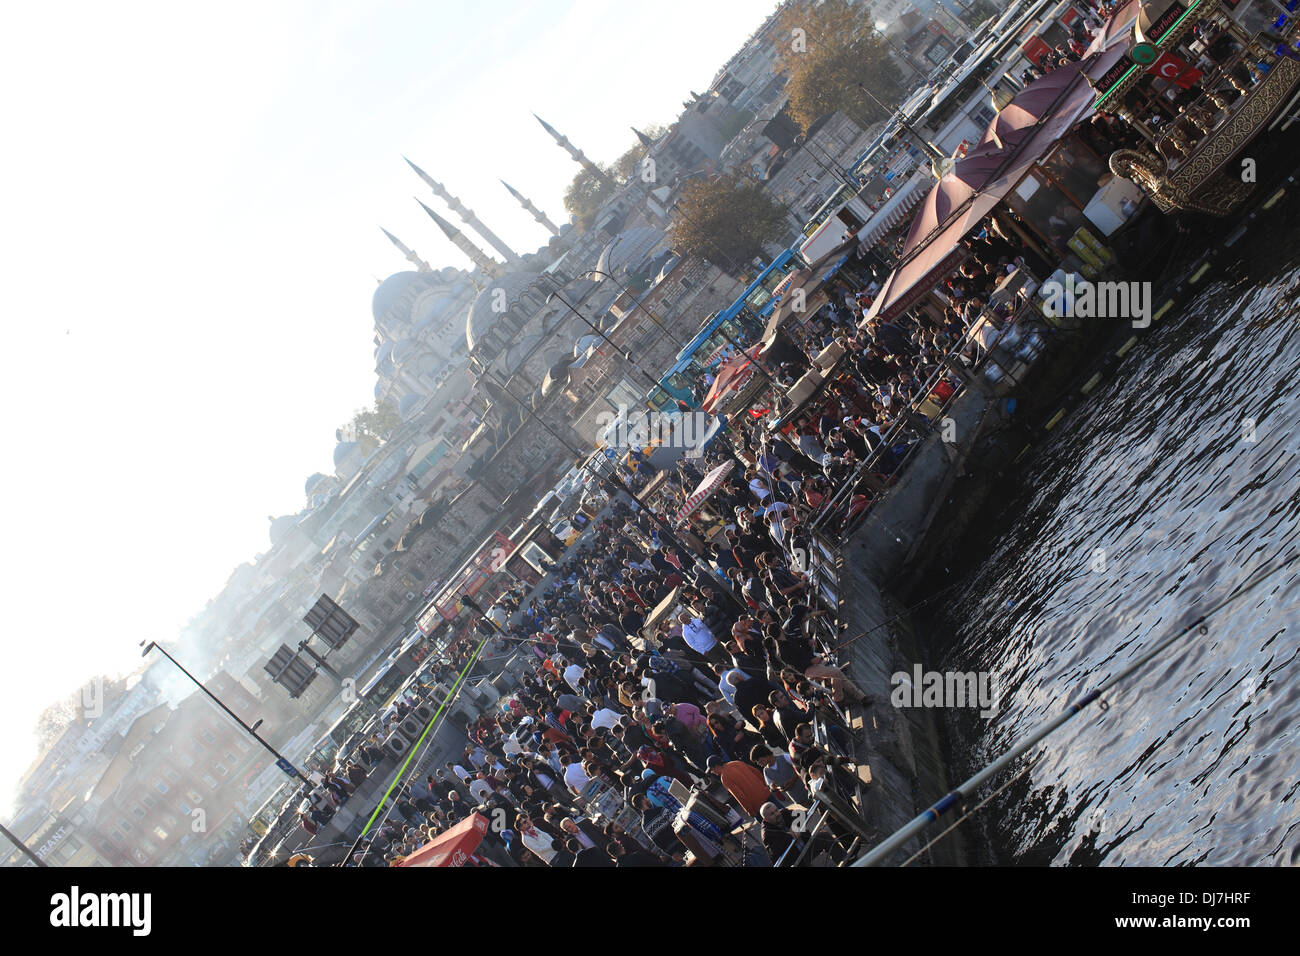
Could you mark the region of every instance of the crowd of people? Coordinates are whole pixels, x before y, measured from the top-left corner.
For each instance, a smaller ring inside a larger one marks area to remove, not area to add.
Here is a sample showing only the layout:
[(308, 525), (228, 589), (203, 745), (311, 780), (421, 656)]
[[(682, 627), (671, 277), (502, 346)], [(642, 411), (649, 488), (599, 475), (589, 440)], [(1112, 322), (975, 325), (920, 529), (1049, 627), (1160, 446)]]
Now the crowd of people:
[[(475, 812), (492, 822), (478, 855), (497, 865), (614, 866), (680, 865), (687, 857), (718, 863), (729, 846), (750, 863), (775, 862), (792, 846), (809, 840), (796, 823), (825, 786), (851, 800), (854, 745), (845, 708), (873, 705), (831, 654), (838, 631), (805, 575), (791, 569), (782, 544), (748, 515), (701, 560), (634, 503), (616, 499), (589, 536), (566, 554), (548, 591), (519, 609), (519, 622), (494, 640), (514, 642), (534, 662), (501, 707), (464, 727), (469, 742), (460, 758), (406, 786), (388, 818), (351, 862), (361, 865), (393, 864)], [(466, 664), (482, 637), (468, 634), (447, 650), (440, 667), (447, 674)], [(848, 832), (835, 825), (816, 837), (816, 849), (842, 860)], [(651, 627), (646, 621), (669, 595), (676, 610)], [(759, 507), (771, 494), (734, 488)]]

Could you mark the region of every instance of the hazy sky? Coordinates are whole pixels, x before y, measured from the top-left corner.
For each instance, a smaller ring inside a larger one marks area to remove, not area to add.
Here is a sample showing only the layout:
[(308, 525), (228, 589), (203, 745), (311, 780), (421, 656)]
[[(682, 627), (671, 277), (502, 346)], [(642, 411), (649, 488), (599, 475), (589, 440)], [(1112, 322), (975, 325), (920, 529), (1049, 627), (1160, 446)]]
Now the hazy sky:
[(670, 122), (775, 6), (773, 0), (638, 3), (592, 0), (476, 4), (351, 2), (6, 4), (0, 19), (2, 246), (3, 400), (9, 416), (2, 483), (8, 545), (4, 548), (4, 663), (9, 685), (0, 697), (0, 808), (36, 751), (29, 729), (44, 706), (93, 675), (134, 669), (141, 638), (166, 640), (222, 586), (233, 567), (267, 548), (267, 516), (299, 511), (308, 474), (332, 470), (333, 430), (374, 397), (371, 297), (377, 280), (406, 266), (377, 228), (386, 226), (435, 267), (469, 265), (412, 201), (415, 194), (451, 218), (400, 159), (404, 153), (441, 181), (518, 252), (534, 251), (548, 236), (496, 182), (503, 177), (561, 223), (563, 190), (577, 169), (530, 117), (535, 110), (598, 161), (611, 161), (634, 141), (628, 126)]

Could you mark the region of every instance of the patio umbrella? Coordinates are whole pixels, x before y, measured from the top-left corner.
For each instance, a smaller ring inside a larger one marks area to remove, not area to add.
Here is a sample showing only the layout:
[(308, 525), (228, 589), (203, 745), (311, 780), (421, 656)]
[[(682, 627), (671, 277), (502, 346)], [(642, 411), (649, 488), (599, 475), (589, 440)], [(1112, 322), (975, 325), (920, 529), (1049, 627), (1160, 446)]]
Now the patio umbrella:
[(488, 828), (488, 818), (475, 812), (465, 820), (441, 834), (425, 845), (400, 861), (397, 866), (410, 867), (457, 867), (465, 865), (481, 843)]
[(685, 520), (698, 511), (705, 501), (717, 491), (726, 477), (734, 467), (735, 461), (728, 460), (710, 471), (692, 493), (687, 497), (686, 501), (679, 511), (677, 516), (679, 520)]

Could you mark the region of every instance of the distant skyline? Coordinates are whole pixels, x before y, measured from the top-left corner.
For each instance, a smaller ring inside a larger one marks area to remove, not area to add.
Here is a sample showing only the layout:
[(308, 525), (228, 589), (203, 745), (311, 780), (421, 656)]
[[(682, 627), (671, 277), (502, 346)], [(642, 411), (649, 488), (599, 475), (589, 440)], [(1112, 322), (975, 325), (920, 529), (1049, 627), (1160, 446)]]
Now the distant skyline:
[(0, 812), (9, 814), (13, 787), (36, 753), (32, 729), (41, 710), (97, 673), (124, 673), (138, 667), (140, 639), (167, 641), (221, 589), (232, 570), (269, 547), (267, 516), (299, 512), (307, 475), (332, 471), (333, 430), (374, 399), (371, 300), (377, 280), (410, 267), (379, 230), (385, 227), (436, 268), (470, 266), (421, 211), (413, 195), (459, 224), (401, 159), (405, 155), (442, 183), (518, 253), (533, 252), (550, 237), (497, 181), (504, 178), (557, 223), (567, 222), (562, 193), (578, 169), (533, 120), (535, 111), (598, 162), (610, 162), (636, 141), (630, 127), (669, 123), (775, 8), (775, 1), (637, 4), (604, 0), (471, 6), (413, 2), (349, 3), (298, 1), (203, 8), (173, 4), (10, 6), (0, 36), (0, 74), (9, 93), (0, 108), (8, 148), (3, 152), (3, 394), (11, 424), (3, 486), (8, 530), (5, 662), (15, 688), (0, 699), (5, 726)]

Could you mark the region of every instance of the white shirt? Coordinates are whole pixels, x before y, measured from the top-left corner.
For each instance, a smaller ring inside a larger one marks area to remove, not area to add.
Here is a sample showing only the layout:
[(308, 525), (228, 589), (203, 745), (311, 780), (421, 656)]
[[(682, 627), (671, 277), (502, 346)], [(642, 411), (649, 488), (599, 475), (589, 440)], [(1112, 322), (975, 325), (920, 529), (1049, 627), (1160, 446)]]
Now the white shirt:
[(720, 691), (728, 704), (735, 706), (735, 699), (736, 687), (729, 682), (730, 675), (734, 673), (740, 674), (744, 677), (747, 677), (744, 672), (736, 668), (732, 668), (723, 673), (718, 685)]
[(716, 646), (717, 642), (711, 631), (700, 618), (693, 618), (682, 626), (682, 636), (686, 643), (693, 649), (702, 654), (709, 652)]
[(761, 503), (773, 494), (764, 481), (757, 477), (750, 480), (748, 484), (751, 491), (758, 499)]
[(459, 764), (454, 764), (452, 768), (453, 772), (463, 781), (467, 781), (471, 775), (469, 771), (466, 768)]
[(618, 722), (621, 716), (615, 711), (608, 708), (601, 708), (594, 713), (591, 722), (591, 726), (600, 729), (612, 729)]
[(579, 689), (579, 682), (585, 670), (579, 665), (575, 663), (565, 668), (563, 675), (566, 682), (576, 691)]
[(521, 841), (525, 847), (545, 862), (549, 864), (557, 853), (552, 837), (547, 833), (534, 827), (531, 831), (522, 831), (520, 835)]
[(579, 762), (576, 761), (567, 766), (564, 772), (564, 781), (566, 785), (572, 792), (580, 793), (590, 780)]
[(486, 799), (492, 792), (492, 787), (484, 780), (480, 779), (476, 779), (469, 784), (469, 789), (471, 793), (477, 800), (482, 801)]

